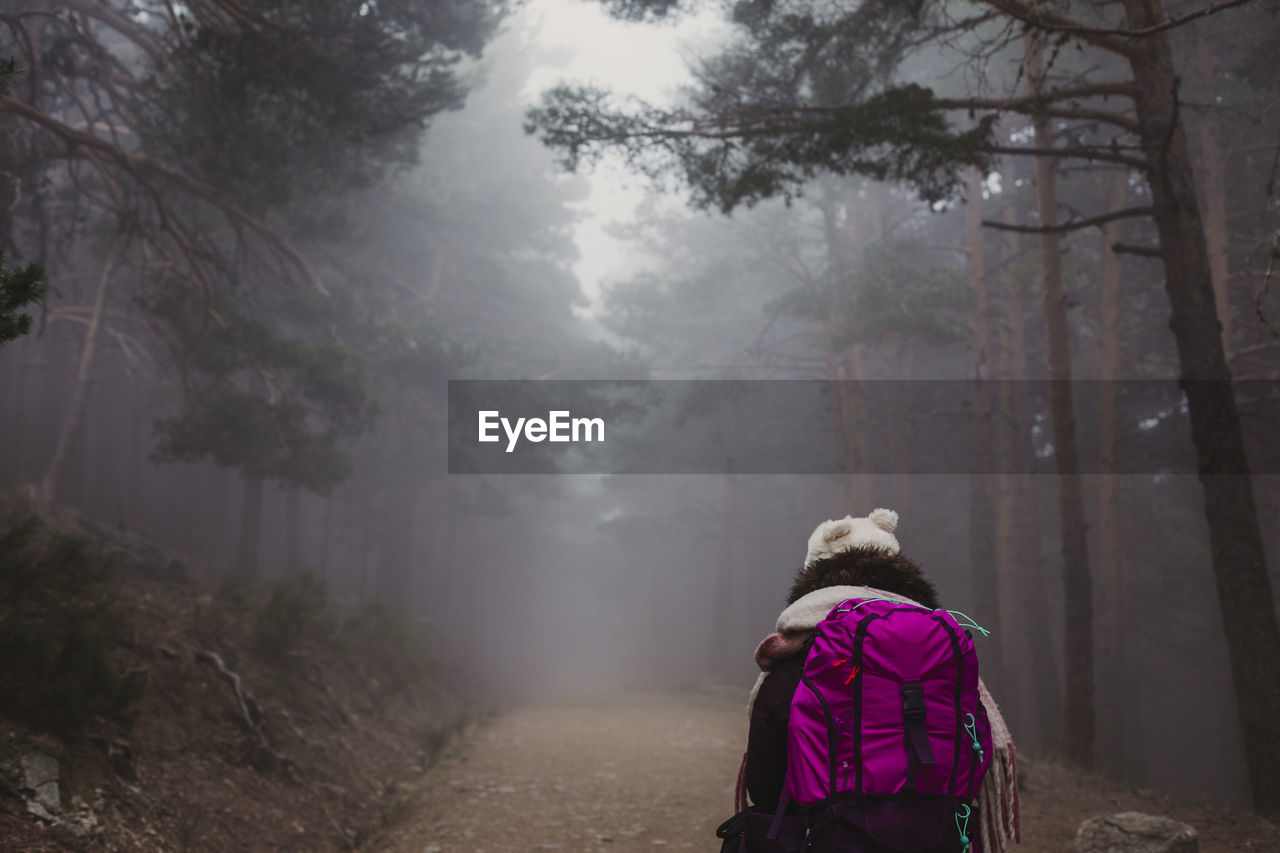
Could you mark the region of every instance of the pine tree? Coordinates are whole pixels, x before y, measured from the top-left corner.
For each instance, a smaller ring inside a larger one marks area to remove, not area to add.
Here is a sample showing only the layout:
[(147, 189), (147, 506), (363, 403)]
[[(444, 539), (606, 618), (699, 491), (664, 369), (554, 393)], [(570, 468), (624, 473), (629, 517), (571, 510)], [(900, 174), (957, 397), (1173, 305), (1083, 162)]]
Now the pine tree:
[[(1280, 707), (1280, 634), (1238, 409), (1214, 297), (1210, 259), (1180, 107), (1179, 85), (1168, 31), (1239, 3), (1226, 3), (1179, 15), (1166, 15), (1160, 0), (1123, 0), (1118, 21), (1107, 6), (1086, 9), (1096, 20), (1076, 19), (1021, 0), (985, 0), (960, 14), (944, 3), (888, 4), (874, 0), (835, 6), (802, 0), (739, 3), (733, 9), (739, 37), (721, 56), (703, 65), (698, 89), (682, 108), (620, 107), (600, 88), (555, 88), (530, 115), (527, 128), (559, 151), (569, 168), (611, 149), (654, 178), (674, 173), (690, 185), (697, 203), (728, 210), (772, 196), (790, 197), (817, 173), (863, 174), (909, 184), (928, 202), (955, 194), (962, 166), (988, 167), (994, 155), (1053, 157), (1125, 165), (1146, 177), (1151, 204), (1019, 229), (1036, 233), (1062, 233), (1130, 217), (1152, 217), (1160, 247), (1136, 249), (1161, 261), (1202, 487), (1215, 577), (1255, 806), (1268, 815), (1280, 815), (1280, 742), (1270, 736), (1271, 708)], [(1025, 29), (1045, 33), (1056, 54), (1071, 44), (1089, 54), (1099, 72), (1027, 95), (942, 97), (920, 82), (905, 78), (909, 57), (945, 38), (967, 40), (975, 55), (985, 57), (1010, 44)], [(1010, 144), (995, 137), (996, 119), (1008, 113), (1106, 127), (1112, 136), (1077, 132), (1064, 145)], [(1092, 728), (1082, 716), (1070, 744), (1072, 759), (1088, 765), (1093, 757)], [(665, 14), (675, 6), (670, 0), (624, 0), (616, 9), (628, 15)], [(1068, 673), (1067, 695), (1091, 696), (1092, 685), (1069, 683), (1090, 671), (1081, 661)], [(968, 116), (967, 126), (952, 127), (950, 115)], [(1136, 147), (1121, 144), (1126, 133), (1138, 139)]]

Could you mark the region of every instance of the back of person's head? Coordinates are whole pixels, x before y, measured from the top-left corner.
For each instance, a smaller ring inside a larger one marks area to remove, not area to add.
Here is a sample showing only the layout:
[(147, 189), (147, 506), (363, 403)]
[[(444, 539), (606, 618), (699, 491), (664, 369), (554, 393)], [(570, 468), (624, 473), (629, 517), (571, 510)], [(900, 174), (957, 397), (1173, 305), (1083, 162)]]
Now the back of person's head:
[(792, 604), (805, 595), (820, 589), (838, 585), (865, 586), (905, 596), (929, 608), (938, 608), (936, 590), (912, 561), (901, 555), (899, 543), (893, 534), (898, 522), (898, 513), (887, 509), (876, 509), (864, 518), (847, 517), (821, 523), (810, 536), (804, 565), (796, 575), (787, 603)]

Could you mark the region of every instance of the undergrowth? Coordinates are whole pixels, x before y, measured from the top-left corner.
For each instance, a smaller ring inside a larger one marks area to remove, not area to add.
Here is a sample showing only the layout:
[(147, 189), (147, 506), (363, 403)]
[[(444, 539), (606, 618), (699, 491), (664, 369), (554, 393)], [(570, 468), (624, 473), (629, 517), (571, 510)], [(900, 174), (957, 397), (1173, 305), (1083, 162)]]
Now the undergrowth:
[(223, 585), (217, 595), (196, 609), (196, 631), (204, 643), (228, 649), (246, 649), (283, 675), (300, 670), (297, 662), (321, 658), (346, 662), (365, 679), (368, 690), (380, 698), (388, 698), (417, 687), (440, 674), (441, 666), (429, 649), (431, 640), (397, 609), (381, 601), (368, 601), (354, 608), (343, 607), (330, 596), (326, 585), (308, 574), (259, 587), (236, 584)]
[[(72, 735), (96, 719), (127, 725), (146, 684), (143, 671), (124, 671), (119, 662), (118, 645), (133, 633), (119, 599), (120, 585), (101, 548), (86, 536), (58, 529), (32, 510), (0, 504), (0, 700), (0, 713), (54, 734)], [(314, 664), (338, 663), (356, 674), (371, 697), (380, 700), (404, 696), (426, 685), (435, 686), (442, 669), (429, 650), (430, 640), (399, 610), (383, 602), (368, 602), (352, 609), (335, 602), (323, 581), (305, 575), (266, 585), (225, 584), (213, 595), (198, 596), (188, 624), (197, 646), (220, 652), (234, 669), (250, 656), (278, 676), (260, 688), (269, 693), (296, 693), (314, 675)]]
[(85, 537), (53, 531), (37, 516), (23, 513), (0, 526), (5, 532), (0, 537), (0, 662), (0, 713), (19, 719), (36, 728), (62, 734), (74, 733), (96, 717), (123, 722), (142, 694), (145, 682), (141, 673), (123, 673), (110, 655), (113, 642), (123, 634), (123, 622), (115, 601), (112, 569)]

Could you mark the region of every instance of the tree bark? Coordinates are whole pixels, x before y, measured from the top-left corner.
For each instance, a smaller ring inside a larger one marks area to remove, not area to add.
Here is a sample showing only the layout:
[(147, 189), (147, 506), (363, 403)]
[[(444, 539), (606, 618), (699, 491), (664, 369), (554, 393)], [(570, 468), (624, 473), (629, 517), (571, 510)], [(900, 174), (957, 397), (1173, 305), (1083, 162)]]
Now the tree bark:
[[(1015, 684), (1029, 680), (1030, 667), (1022, 667), (1024, 642), (1018, 642), (1033, 628), (1021, 615), (1019, 578), (1027, 567), (1020, 565), (1018, 550), (1019, 528), (1019, 496), (1016, 446), (1020, 439), (1014, 381), (1023, 379), (1026, 362), (1022, 336), (1022, 289), (1008, 268), (1016, 254), (1019, 236), (1012, 232), (1001, 234), (1000, 273), (1002, 315), (991, 338), (999, 343), (992, 349), (998, 354), (992, 371), (999, 381), (995, 417), (995, 457), (997, 474), (995, 480), (995, 550), (997, 601), (1000, 635), (999, 651), (1002, 671), (1012, 676)], [(1000, 700), (1010, 720), (1026, 735), (1025, 705), (1019, 692), (1006, 690)], [(1003, 214), (1007, 222), (1016, 216), (1010, 203)]]
[[(1040, 547), (1040, 513), (1036, 485), (1039, 477), (1030, 473), (1034, 462), (1031, 432), (1031, 412), (1025, 382), (1029, 373), (1025, 337), (1025, 286), (1011, 266), (1022, 238), (1014, 232), (1004, 232), (1001, 271), (1004, 339), (1002, 369), (1000, 447), (1006, 469), (1017, 473), (1003, 477), (998, 523), (1004, 532), (996, 539), (1000, 565), (1001, 623), (1006, 636), (1015, 641), (1001, 644), (1007, 673), (1016, 674), (1018, 683), (1027, 686), (1016, 699), (1024, 713), (1020, 729), (1026, 742), (1048, 752), (1057, 752), (1061, 746), (1062, 687), (1051, 632), (1050, 610), (1046, 594), (1046, 574)], [(1012, 203), (1005, 209), (1005, 221), (1012, 223), (1019, 219)]]
[(82, 417), (99, 333), (101, 327), (110, 277), (115, 263), (116, 255), (114, 250), (103, 269), (98, 285), (90, 321), (86, 330), (72, 392), (58, 435), (52, 456), (41, 479), (38, 491), (39, 500), (46, 507), (52, 506), (55, 499), (57, 480), (67, 456), (72, 436)]
[[(1280, 707), (1280, 636), (1237, 406), (1222, 340), (1205, 232), (1201, 218), (1185, 134), (1180, 124), (1176, 77), (1168, 37), (1160, 33), (1140, 41), (1130, 61), (1140, 92), (1136, 102), (1141, 141), (1150, 170), (1149, 183), (1171, 310), (1170, 326), (1174, 334), (1204, 497), (1214, 572), (1254, 803), (1258, 811), (1272, 818), (1280, 816), (1280, 739), (1275, 737), (1274, 710)], [(1129, 27), (1149, 26), (1165, 17), (1160, 0), (1124, 0)]]
[[(1087, 769), (1094, 764), (1094, 674), (1090, 569), (1087, 552), (1087, 533), (1077, 447), (1067, 313), (1063, 285), (1059, 234), (1043, 233), (1039, 237), (1042, 278), (1042, 303), (1046, 327), (1053, 444), (1057, 474), (1064, 585), (1064, 749), (1066, 758)], [(1039, 156), (1035, 163), (1038, 214), (1041, 227), (1057, 224), (1057, 199), (1053, 157)], [(1043, 73), (1040, 41), (1044, 34), (1029, 33), (1025, 41), (1027, 75), (1034, 91), (1043, 89)], [(1054, 145), (1048, 118), (1039, 115), (1032, 120), (1036, 148), (1048, 148)]]
[[(1121, 258), (1109, 248), (1121, 239), (1123, 225), (1113, 221), (1103, 229), (1101, 252), (1100, 340), (1099, 462), (1101, 471), (1098, 481), (1098, 569), (1099, 579), (1097, 623), (1100, 705), (1103, 712), (1101, 741), (1106, 770), (1115, 775), (1121, 771), (1125, 706), (1123, 702), (1124, 643), (1119, 631), (1126, 601), (1119, 543), (1120, 509), (1117, 493), (1120, 480), (1114, 472), (1117, 459), (1118, 425), (1116, 403), (1116, 381), (1119, 377), (1120, 299)], [(1109, 210), (1123, 208), (1127, 198), (1129, 175), (1127, 171), (1117, 171), (1112, 180), (1109, 195)]]
[(1225, 163), (1219, 119), (1213, 100), (1215, 64), (1209, 37), (1209, 22), (1203, 19), (1197, 26), (1195, 34), (1197, 70), (1208, 107), (1201, 120), (1199, 131), (1204, 167), (1205, 231), (1215, 302), (1222, 329), (1221, 334), (1224, 350), (1229, 354), (1232, 348), (1232, 328), (1229, 292), (1229, 233), (1227, 215)]
[[(985, 240), (983, 225), (983, 174), (972, 168), (966, 175), (964, 222), (967, 280), (974, 297), (970, 343), (971, 409), (970, 414), (969, 527), (969, 559), (974, 605), (983, 623), (998, 637), (1005, 637), (1000, 602), (996, 532), (996, 485), (992, 474), (995, 460), (994, 435), (994, 400), (989, 391), (991, 342)], [(1004, 694), (1004, 667), (998, 659), (984, 660), (984, 679), (998, 696)]]

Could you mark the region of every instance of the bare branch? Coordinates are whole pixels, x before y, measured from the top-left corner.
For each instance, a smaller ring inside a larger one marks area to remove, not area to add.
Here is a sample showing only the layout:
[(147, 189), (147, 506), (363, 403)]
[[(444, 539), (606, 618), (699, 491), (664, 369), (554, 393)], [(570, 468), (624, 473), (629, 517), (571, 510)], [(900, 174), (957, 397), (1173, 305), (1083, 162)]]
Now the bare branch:
[(268, 225), (220, 196), (213, 188), (177, 169), (142, 155), (131, 155), (104, 139), (75, 129), (20, 100), (6, 96), (0, 98), (0, 112), (13, 112), (56, 133), (70, 146), (81, 145), (104, 152), (132, 175), (151, 195), (161, 215), (162, 222), (181, 247), (203, 284), (209, 284), (185, 234), (170, 218), (159, 187), (143, 173), (154, 173), (196, 195), (249, 227), (293, 262), (302, 273), (308, 284), (321, 293), (328, 296), (328, 291), (304, 256)]
[(1119, 219), (1151, 215), (1153, 211), (1151, 205), (1118, 210), (1092, 217), (1044, 226), (1032, 226), (1012, 224), (993, 220), (983, 220), (981, 225), (997, 230), (1034, 234), (1059, 234), (1091, 227), (1098, 227)]
[(1128, 244), (1118, 242), (1111, 245), (1111, 250), (1118, 254), (1130, 254), (1152, 258), (1163, 258), (1163, 253), (1161, 249), (1157, 247)]
[[(1101, 47), (1100, 39), (1121, 38), (1127, 40), (1135, 40), (1177, 27), (1224, 10), (1244, 5), (1254, 0), (1221, 0), (1206, 7), (1141, 28), (1101, 28), (1085, 26), (1065, 18), (1025, 6), (1015, 0), (986, 0), (991, 4), (1037, 29), (1079, 36)], [(1118, 49), (1113, 51), (1127, 55), (1126, 51)], [(1129, 45), (1126, 50), (1133, 50)]]
[(999, 154), (1069, 157), (1124, 164), (1136, 170), (1149, 171), (1151, 167), (1146, 161), (1105, 150), (1091, 147), (1059, 147), (1041, 148), (1025, 146), (987, 146), (983, 149), (990, 153)]
[(88, 0), (63, 0), (63, 4), (71, 11), (81, 13), (106, 25), (120, 34), (142, 50), (153, 60), (163, 66), (168, 66), (168, 52), (161, 37), (152, 30), (103, 3), (95, 3)]
[(1272, 340), (1238, 349), (1229, 354), (1229, 360), (1233, 360), (1253, 355), (1257, 355), (1272, 349), (1280, 348), (1280, 340)]
[(1111, 95), (1137, 96), (1136, 87), (1129, 84), (1111, 84), (1099, 86), (1083, 86), (1045, 92), (1037, 95), (1009, 98), (938, 99), (935, 104), (940, 108), (952, 110), (988, 110), (1087, 121), (1098, 121), (1106, 123), (1136, 134), (1139, 128), (1136, 119), (1115, 111), (1083, 107), (1049, 106), (1054, 101)]
[(1070, 33), (1079, 36), (1082, 40), (1099, 48), (1129, 58), (1135, 57), (1139, 51), (1136, 46), (1112, 32), (1098, 31), (1073, 19), (1037, 8), (1017, 0), (984, 0), (990, 5), (1023, 22), (1041, 30)]

